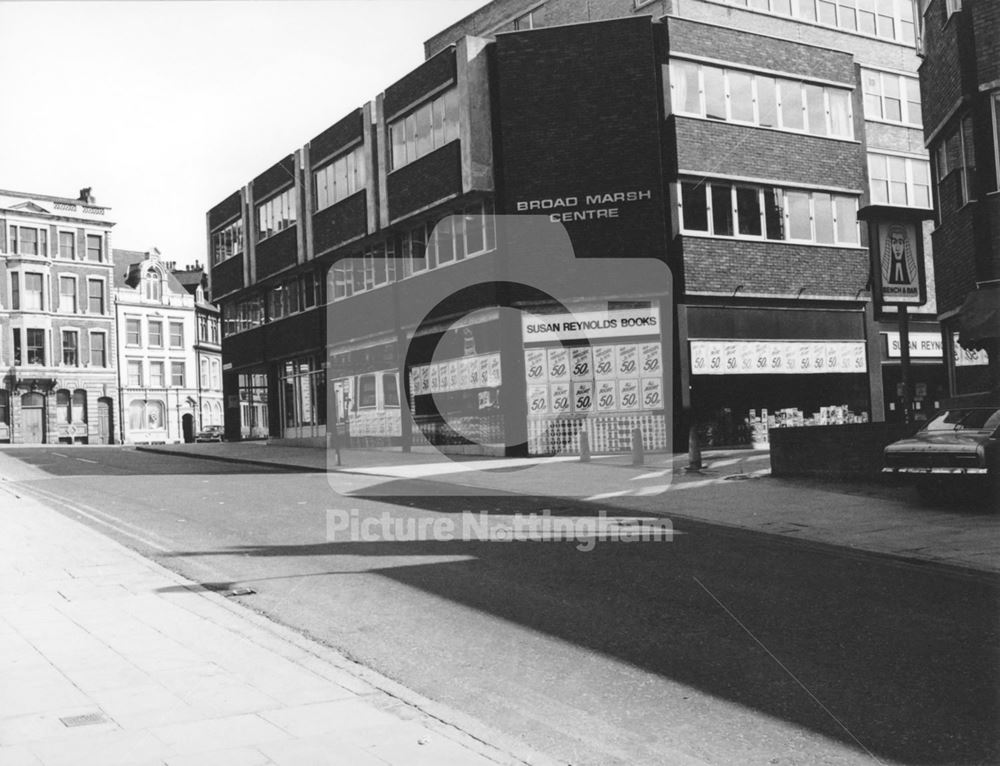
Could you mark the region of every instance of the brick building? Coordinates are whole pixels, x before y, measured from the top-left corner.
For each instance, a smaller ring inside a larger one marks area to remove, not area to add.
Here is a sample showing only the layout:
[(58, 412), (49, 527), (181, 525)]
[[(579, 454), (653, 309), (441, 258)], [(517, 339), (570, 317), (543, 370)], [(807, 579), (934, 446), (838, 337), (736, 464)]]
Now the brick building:
[(944, 341), (949, 350), (949, 376), (952, 393), (957, 395), (1000, 389), (1000, 154), (1000, 4), (987, 0), (922, 0), (921, 7), (923, 60), (919, 72), (924, 103), (924, 135), (934, 163), (936, 226), (932, 235), (937, 277), (938, 307)]
[[(323, 436), (328, 418), (355, 441), (413, 441), (400, 407), (409, 404), (423, 438), (460, 448), (485, 442), (548, 452), (554, 433), (579, 410), (601, 424), (591, 442), (612, 449), (618, 433), (640, 426), (649, 446), (666, 447), (673, 413), (693, 407), (707, 438), (718, 443), (749, 438), (739, 426), (750, 410), (796, 408), (808, 413), (839, 403), (877, 419), (895, 414), (894, 316), (874, 314), (869, 297), (867, 248), (856, 210), (872, 201), (930, 207), (929, 169), (921, 138), (911, 2), (882, 3), (879, 15), (853, 3), (818, 2), (810, 19), (802, 2), (783, 10), (780, 0), (635, 2), (494, 2), (426, 43), (427, 62), (208, 212), (212, 296), (222, 304), (228, 429), (231, 435)], [(545, 262), (504, 241), (492, 216), (540, 213), (564, 227), (577, 258), (654, 257), (670, 265), (672, 285), (642, 288), (608, 268), (603, 295), (585, 281), (545, 272)], [(658, 329), (601, 337), (588, 351), (510, 319), (499, 309), (511, 305), (553, 318), (568, 308), (611, 324), (647, 320)], [(515, 264), (576, 298), (572, 307), (486, 288), (431, 311), (434, 321), (408, 313), (417, 293), (457, 291), (472, 280), (501, 286)], [(939, 349), (914, 374), (934, 399), (945, 383)], [(660, 376), (631, 376), (635, 362), (673, 365), (674, 392)], [(912, 323), (914, 333), (939, 337), (931, 304)], [(580, 378), (562, 371), (566, 361), (580, 361)]]
[(198, 419), (197, 428), (203, 429), (209, 426), (223, 426), (223, 411), (220, 310), (207, 298), (207, 278), (205, 269), (196, 261), (194, 265), (180, 270), (172, 269), (172, 274), (194, 299), (196, 334), (193, 340), (195, 357), (194, 362), (197, 376)]
[(0, 365), (3, 369), (3, 382), (0, 391), (0, 443), (107, 444), (116, 442), (114, 417), (117, 388), (114, 311), (112, 304), (112, 253), (109, 236), (114, 225), (108, 218), (109, 208), (97, 204), (89, 189), (82, 189), (78, 198), (73, 198), (0, 190)]

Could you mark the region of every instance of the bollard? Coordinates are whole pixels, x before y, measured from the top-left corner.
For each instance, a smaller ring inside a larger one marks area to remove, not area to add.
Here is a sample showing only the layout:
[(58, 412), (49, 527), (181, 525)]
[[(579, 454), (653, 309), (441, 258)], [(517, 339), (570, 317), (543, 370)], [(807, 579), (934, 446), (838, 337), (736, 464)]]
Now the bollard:
[(689, 464), (685, 470), (689, 472), (697, 472), (702, 470), (702, 456), (696, 427), (693, 423), (689, 430)]
[(632, 465), (642, 465), (644, 462), (644, 456), (642, 440), (642, 432), (638, 427), (633, 429), (632, 434)]
[(580, 462), (590, 462), (591, 456), (589, 440), (589, 435), (586, 431), (582, 431), (579, 436), (580, 442)]

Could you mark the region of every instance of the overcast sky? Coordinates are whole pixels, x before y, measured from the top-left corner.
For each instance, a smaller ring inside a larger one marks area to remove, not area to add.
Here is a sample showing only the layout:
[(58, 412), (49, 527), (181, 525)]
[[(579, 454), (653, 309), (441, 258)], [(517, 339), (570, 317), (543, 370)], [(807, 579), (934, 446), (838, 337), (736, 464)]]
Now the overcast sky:
[(82, 187), (91, 186), (99, 204), (112, 207), (114, 247), (141, 251), (156, 245), (167, 259), (180, 263), (205, 262), (205, 214), (210, 207), (349, 112), (369, 100), (421, 62), (424, 40), (483, 4), (487, 0), (314, 0), (307, 2), (8, 2), (0, 1), (0, 70), (5, 73), (0, 120), (0, 188), (75, 198)]

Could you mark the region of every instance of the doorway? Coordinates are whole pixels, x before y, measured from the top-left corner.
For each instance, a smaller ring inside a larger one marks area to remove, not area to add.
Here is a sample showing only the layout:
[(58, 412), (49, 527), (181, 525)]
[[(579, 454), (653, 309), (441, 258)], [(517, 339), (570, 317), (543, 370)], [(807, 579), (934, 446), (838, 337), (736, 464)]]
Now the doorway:
[(45, 396), (36, 392), (23, 394), (21, 400), (23, 437), (21, 441), (26, 444), (43, 444), (45, 439)]
[(183, 415), (182, 420), (182, 427), (183, 439), (185, 443), (190, 443), (194, 441), (194, 416), (189, 413)]
[(107, 397), (102, 397), (98, 399), (97, 418), (98, 422), (97, 443), (102, 445), (113, 444), (113, 419), (112, 400)]

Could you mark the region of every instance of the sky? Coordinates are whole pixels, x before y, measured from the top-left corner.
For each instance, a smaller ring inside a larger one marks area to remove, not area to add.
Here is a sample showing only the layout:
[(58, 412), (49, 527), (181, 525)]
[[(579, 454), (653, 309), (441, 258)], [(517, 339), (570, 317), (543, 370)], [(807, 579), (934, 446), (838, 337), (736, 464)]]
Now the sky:
[(144, 251), (157, 246), (165, 260), (186, 264), (206, 261), (206, 214), (208, 209), (355, 108), (364, 104), (423, 61), (423, 41), (487, 2), (483, 0), (364, 0), (152, 2), (12, 2), (0, 0), (0, 70), (5, 73), (0, 121), (0, 189), (76, 198), (81, 188), (92, 187), (98, 204), (111, 207), (113, 247)]

